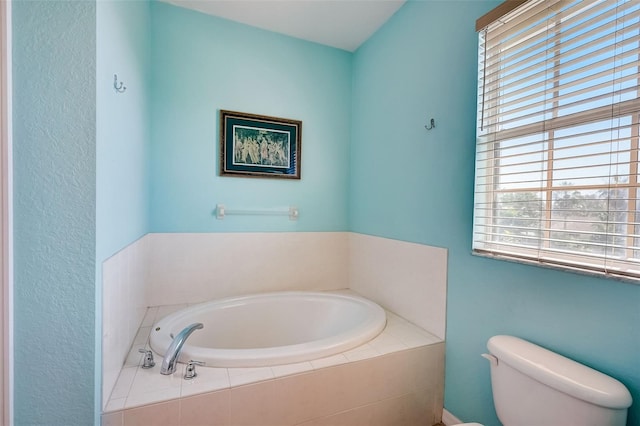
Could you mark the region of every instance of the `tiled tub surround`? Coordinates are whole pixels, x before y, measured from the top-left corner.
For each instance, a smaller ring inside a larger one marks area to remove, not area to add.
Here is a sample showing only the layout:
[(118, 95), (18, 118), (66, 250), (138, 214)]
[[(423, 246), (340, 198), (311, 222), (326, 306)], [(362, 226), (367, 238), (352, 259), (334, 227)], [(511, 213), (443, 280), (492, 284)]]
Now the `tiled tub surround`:
[(270, 291), (291, 290), (305, 290), (322, 291), (349, 288), (428, 331), (440, 339), (444, 339), (445, 322), (447, 253), (445, 249), (349, 232), (293, 232), (289, 233), (203, 233), (149, 234), (126, 247), (103, 263), (103, 303), (102, 326), (103, 404), (105, 408), (143, 317), (146, 307), (197, 303), (218, 298)]
[(390, 310), (442, 339), (445, 339), (447, 263), (447, 249), (355, 233), (351, 233), (349, 239), (349, 283), (348, 288)]
[(444, 373), (444, 344), (442, 340), (392, 313), (387, 311), (387, 327), (378, 337), (359, 347), (331, 357), (294, 364), (256, 368), (220, 368), (198, 367), (198, 376), (192, 380), (183, 380), (185, 364), (179, 364), (177, 372), (170, 376), (160, 376), (159, 368), (162, 358), (156, 354), (156, 366), (151, 369), (141, 369), (141, 355), (137, 349), (148, 347), (148, 335), (155, 320), (183, 306), (166, 306), (149, 309), (103, 415), (103, 425), (161, 424), (172, 425), (312, 425), (333, 424), (428, 425), (438, 423), (442, 412)]
[(116, 382), (121, 369), (144, 317), (148, 306), (145, 286), (147, 270), (147, 258), (149, 250), (149, 241), (146, 237), (138, 240), (116, 254), (103, 263), (102, 272), (103, 277), (102, 350), (102, 381), (103, 407)]
[(102, 365), (103, 371), (102, 396), (104, 408), (142, 320), (147, 307), (185, 303), (198, 303), (225, 297), (269, 291), (288, 290), (328, 290), (348, 287), (348, 233), (187, 233), (149, 234), (126, 247), (103, 262)]

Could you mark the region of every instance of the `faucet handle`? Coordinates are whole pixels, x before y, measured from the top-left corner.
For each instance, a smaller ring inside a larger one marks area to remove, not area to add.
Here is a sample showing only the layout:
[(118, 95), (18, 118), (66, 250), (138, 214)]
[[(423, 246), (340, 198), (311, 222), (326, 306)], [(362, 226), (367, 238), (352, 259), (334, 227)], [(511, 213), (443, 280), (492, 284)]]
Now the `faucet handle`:
[(200, 361), (190, 360), (187, 364), (184, 377), (185, 380), (190, 380), (196, 377), (197, 376), (196, 369), (196, 365), (204, 366), (205, 362)]
[(143, 364), (140, 368), (147, 369), (151, 368), (155, 366), (155, 362), (153, 356), (153, 354), (151, 350), (146, 350), (142, 348), (138, 350), (138, 352), (146, 354), (144, 356)]

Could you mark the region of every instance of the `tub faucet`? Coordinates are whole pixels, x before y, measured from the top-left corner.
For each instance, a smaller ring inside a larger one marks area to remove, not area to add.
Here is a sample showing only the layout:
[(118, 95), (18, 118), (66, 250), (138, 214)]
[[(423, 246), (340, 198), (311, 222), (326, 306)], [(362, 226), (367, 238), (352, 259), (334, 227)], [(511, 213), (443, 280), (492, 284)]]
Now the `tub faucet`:
[(183, 346), (189, 336), (196, 330), (204, 327), (202, 323), (193, 323), (185, 328), (176, 335), (165, 353), (161, 368), (160, 373), (164, 375), (169, 375), (175, 372), (179, 356)]

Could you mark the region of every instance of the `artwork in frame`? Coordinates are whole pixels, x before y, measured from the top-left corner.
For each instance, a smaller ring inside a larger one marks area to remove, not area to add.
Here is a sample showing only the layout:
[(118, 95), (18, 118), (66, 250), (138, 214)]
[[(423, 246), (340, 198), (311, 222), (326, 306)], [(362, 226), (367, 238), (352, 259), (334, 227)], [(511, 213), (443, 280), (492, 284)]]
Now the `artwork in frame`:
[(300, 163), (302, 122), (298, 120), (287, 119), (225, 110), (220, 110), (220, 176), (258, 177), (296, 179), (300, 179)]

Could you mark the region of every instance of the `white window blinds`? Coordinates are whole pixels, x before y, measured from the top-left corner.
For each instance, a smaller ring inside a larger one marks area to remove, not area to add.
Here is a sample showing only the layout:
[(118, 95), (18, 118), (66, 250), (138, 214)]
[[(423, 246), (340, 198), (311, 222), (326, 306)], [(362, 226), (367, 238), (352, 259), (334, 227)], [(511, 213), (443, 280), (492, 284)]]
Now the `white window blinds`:
[(473, 249), (479, 253), (640, 280), (640, 215), (638, 155), (640, 113), (640, 0), (529, 0), (479, 32), (478, 114)]

